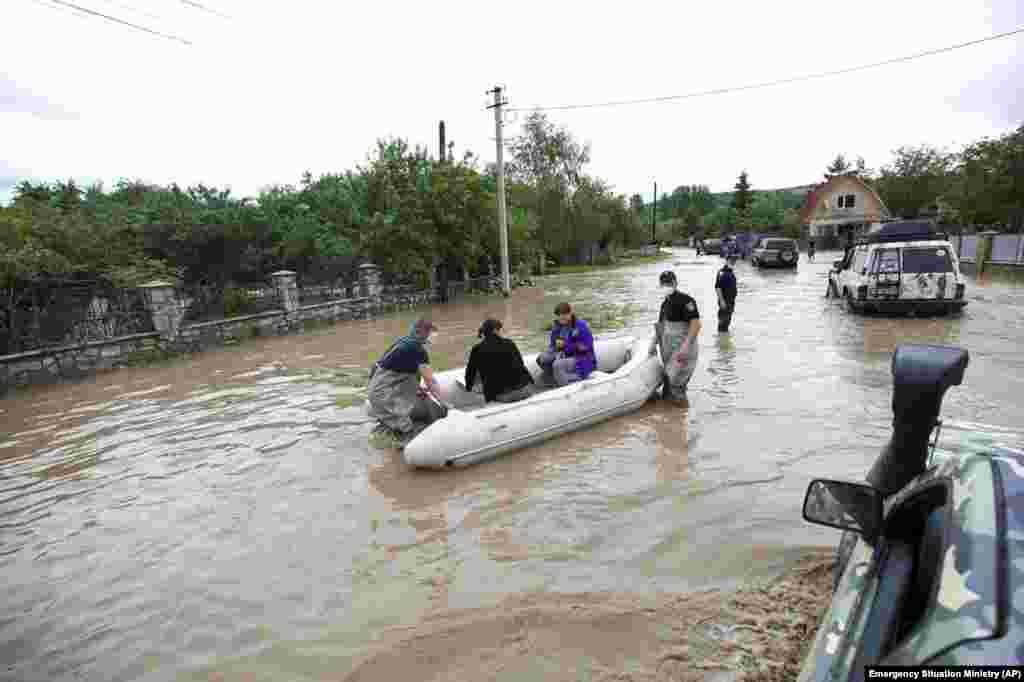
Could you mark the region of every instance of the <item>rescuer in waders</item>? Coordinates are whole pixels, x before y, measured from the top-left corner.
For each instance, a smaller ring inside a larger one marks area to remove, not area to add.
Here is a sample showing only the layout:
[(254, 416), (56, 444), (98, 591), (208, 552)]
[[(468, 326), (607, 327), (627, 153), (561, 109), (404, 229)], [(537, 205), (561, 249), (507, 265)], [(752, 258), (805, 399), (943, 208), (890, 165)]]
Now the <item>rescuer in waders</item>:
[(659, 276), (659, 285), (665, 296), (661, 305), (658, 322), (655, 326), (655, 335), (649, 350), (652, 356), (660, 349), (664, 368), (662, 388), (662, 398), (682, 401), (686, 397), (686, 390), (697, 364), (699, 347), (698, 336), (702, 326), (696, 301), (690, 296), (679, 291), (675, 272), (665, 271)]
[[(416, 435), (432, 422), (447, 415), (447, 406), (443, 403), (439, 384), (434, 376), (427, 351), (430, 346), (430, 338), (435, 328), (430, 320), (421, 318), (413, 324), (408, 335), (399, 338), (377, 363), (372, 366), (368, 389), (369, 415), (378, 420), (381, 424), (407, 440)], [(426, 387), (419, 386), (422, 379)]]
[(736, 260), (736, 256), (730, 255), (727, 259), (725, 264), (716, 275), (715, 287), (719, 305), (718, 314), (718, 332), (728, 332), (734, 310), (737, 293), (737, 282), (733, 266)]

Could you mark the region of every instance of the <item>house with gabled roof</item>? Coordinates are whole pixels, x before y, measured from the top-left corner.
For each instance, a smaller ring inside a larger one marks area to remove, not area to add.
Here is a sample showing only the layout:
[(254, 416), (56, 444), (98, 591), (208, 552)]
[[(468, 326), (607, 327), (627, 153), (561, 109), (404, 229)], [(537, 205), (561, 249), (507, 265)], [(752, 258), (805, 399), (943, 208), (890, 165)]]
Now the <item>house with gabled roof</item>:
[(800, 218), (806, 238), (815, 239), (823, 248), (843, 245), (864, 234), (873, 223), (890, 220), (892, 216), (877, 192), (858, 176), (851, 174), (833, 176), (810, 191), (801, 210)]

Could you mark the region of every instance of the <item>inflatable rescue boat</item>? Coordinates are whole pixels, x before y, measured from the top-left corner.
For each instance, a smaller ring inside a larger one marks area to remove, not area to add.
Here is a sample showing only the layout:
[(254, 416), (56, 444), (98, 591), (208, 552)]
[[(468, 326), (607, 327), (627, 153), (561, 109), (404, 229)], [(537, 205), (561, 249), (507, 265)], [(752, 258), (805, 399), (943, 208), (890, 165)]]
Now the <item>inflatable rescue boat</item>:
[(528, 399), (514, 403), (485, 403), (478, 380), (472, 392), (463, 385), (465, 367), (436, 373), (443, 399), (450, 407), (447, 416), (429, 425), (403, 447), (403, 460), (410, 466), (421, 468), (463, 467), (486, 460), (637, 410), (656, 392), (662, 381), (661, 359), (648, 353), (650, 338), (643, 340), (627, 337), (594, 340), (599, 367), (586, 379), (559, 388), (541, 388), (541, 370), (536, 361), (537, 354), (524, 355), (523, 359), (539, 390)]

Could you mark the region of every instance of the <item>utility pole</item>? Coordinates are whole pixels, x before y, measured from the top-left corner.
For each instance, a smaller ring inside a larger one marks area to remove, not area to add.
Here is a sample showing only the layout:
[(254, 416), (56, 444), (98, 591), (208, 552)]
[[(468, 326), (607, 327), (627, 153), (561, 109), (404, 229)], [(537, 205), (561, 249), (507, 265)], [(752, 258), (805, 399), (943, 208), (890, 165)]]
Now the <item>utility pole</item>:
[(656, 229), (657, 207), (657, 184), (655, 180), (654, 185), (654, 197), (652, 215), (652, 243), (656, 243)]
[(439, 158), (440, 162), (445, 163), (445, 125), (443, 119), (439, 124)]
[(487, 108), (494, 108), (495, 114), (496, 140), (496, 151), (498, 206), (498, 216), (501, 256), (502, 287), (506, 297), (510, 295), (510, 279), (508, 253), (508, 242), (506, 208), (504, 179), (502, 119), (502, 106), (508, 103), (502, 99), (502, 90), (501, 86), (497, 86), (487, 94), (494, 94), (494, 104)]

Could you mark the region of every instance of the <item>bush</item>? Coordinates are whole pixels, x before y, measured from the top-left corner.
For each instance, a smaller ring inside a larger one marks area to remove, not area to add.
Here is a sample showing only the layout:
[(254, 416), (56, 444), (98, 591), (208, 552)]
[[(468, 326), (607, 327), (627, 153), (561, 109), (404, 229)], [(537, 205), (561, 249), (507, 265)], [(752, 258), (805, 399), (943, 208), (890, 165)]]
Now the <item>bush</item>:
[(252, 298), (245, 289), (234, 286), (228, 286), (224, 291), (224, 313), (226, 317), (231, 317), (243, 314), (246, 309), (252, 302)]

